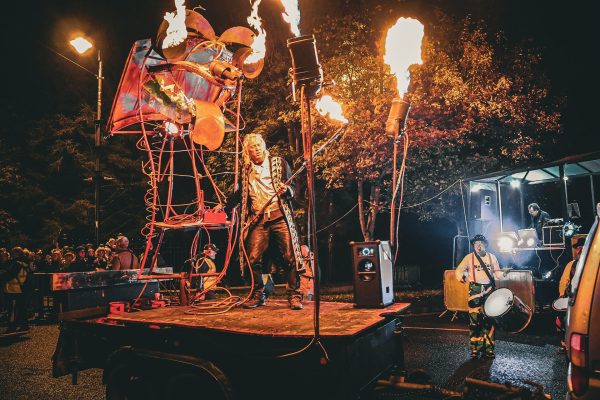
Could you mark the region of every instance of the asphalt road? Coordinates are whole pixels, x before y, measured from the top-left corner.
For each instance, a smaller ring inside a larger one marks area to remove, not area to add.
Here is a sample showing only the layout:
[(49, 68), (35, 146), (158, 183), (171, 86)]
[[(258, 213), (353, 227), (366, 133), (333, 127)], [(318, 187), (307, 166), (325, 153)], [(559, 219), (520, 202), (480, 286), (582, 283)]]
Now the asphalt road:
[[(464, 317), (451, 322), (449, 316), (440, 319), (434, 312), (419, 316), (408, 316), (405, 320), (405, 358), (408, 371), (423, 370), (430, 376), (430, 383), (452, 390), (461, 390), (464, 380), (467, 376), (499, 383), (508, 383), (512, 385), (531, 388), (524, 381), (532, 381), (543, 385), (546, 393), (551, 393), (554, 399), (565, 399), (567, 363), (565, 357), (557, 352), (559, 343), (551, 323), (551, 315), (536, 320), (524, 333), (515, 335), (498, 334), (495, 360), (470, 360), (467, 345), (467, 326)], [(57, 341), (59, 330), (57, 325), (39, 325), (33, 327), (28, 335), (12, 341), (0, 340), (0, 399), (34, 399), (41, 398), (51, 400), (90, 399), (103, 399), (105, 388), (101, 381), (101, 370), (88, 370), (80, 373), (78, 385), (73, 386), (69, 376), (56, 379), (51, 377), (51, 357)], [(391, 394), (384, 390), (376, 398), (417, 399), (416, 393)]]
[(464, 379), (468, 377), (504, 384), (534, 389), (527, 381), (534, 382), (543, 385), (545, 393), (551, 394), (553, 399), (564, 399), (566, 394), (567, 370), (568, 364), (565, 355), (558, 353), (560, 342), (554, 330), (552, 313), (547, 313), (534, 319), (531, 326), (522, 333), (511, 335), (499, 332), (496, 337), (496, 358), (492, 360), (483, 359), (471, 360), (469, 356), (468, 344), (468, 328), (465, 317), (450, 322), (450, 316), (440, 319), (436, 314), (417, 317), (407, 317), (404, 322), (406, 335), (404, 343), (406, 367), (408, 371), (422, 370), (431, 376), (430, 383), (447, 389), (460, 391), (463, 387)]

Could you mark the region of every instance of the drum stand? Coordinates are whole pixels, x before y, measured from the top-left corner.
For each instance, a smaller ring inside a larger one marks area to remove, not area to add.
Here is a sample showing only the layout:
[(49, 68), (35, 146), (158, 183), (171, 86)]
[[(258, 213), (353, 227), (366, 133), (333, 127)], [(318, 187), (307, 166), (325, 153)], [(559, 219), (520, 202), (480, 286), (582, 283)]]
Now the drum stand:
[[(452, 317), (451, 318), (451, 322), (458, 318), (457, 317), (459, 311), (453, 311)], [(440, 318), (441, 318), (445, 316), (450, 310), (446, 309), (437, 317)]]

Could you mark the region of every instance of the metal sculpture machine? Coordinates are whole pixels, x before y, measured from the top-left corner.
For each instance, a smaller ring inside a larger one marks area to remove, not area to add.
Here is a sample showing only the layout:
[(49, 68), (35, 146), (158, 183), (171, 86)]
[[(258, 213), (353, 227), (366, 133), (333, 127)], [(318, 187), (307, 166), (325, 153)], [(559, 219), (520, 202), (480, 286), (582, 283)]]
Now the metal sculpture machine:
[[(212, 271), (211, 287), (204, 287), (205, 292), (217, 285), (226, 272), (235, 240), (235, 214), (228, 221), (224, 212), (213, 212), (205, 203), (203, 183), (211, 185), (220, 204), (224, 196), (215, 183), (204, 159), (205, 152), (219, 149), (227, 132), (235, 134), (235, 159), (234, 186), (238, 183), (240, 130), (244, 127), (240, 113), (243, 80), (258, 77), (264, 65), (264, 55), (252, 50), (257, 38), (251, 29), (239, 26), (229, 28), (218, 37), (206, 18), (197, 12), (180, 5), (176, 13), (168, 13), (160, 27), (155, 40), (145, 39), (134, 43), (125, 65), (109, 118), (108, 129), (110, 135), (133, 134), (141, 135), (136, 147), (147, 153), (148, 159), (142, 166), (142, 171), (148, 178), (149, 188), (144, 199), (148, 211), (147, 222), (142, 231), (146, 239), (145, 251), (141, 261), (139, 279), (153, 279), (153, 271), (165, 231), (170, 230), (193, 229), (197, 231), (190, 248), (190, 258), (195, 260), (201, 232), (217, 229), (228, 229), (228, 239), (225, 266), (221, 272)], [(174, 274), (173, 278), (184, 278), (184, 274)], [(150, 268), (147, 275), (142, 274), (143, 268)], [(185, 279), (205, 274), (189, 274)]]

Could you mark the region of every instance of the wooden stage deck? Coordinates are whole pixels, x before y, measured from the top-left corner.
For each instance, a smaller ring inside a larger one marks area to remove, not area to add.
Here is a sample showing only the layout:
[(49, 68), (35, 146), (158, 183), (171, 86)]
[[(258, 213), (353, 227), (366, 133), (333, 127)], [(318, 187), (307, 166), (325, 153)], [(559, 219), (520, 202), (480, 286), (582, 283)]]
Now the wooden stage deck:
[[(209, 314), (197, 315), (189, 312), (200, 312), (189, 306), (181, 306), (160, 308), (117, 315), (109, 314), (107, 320), (127, 325), (154, 325), (158, 327), (175, 326), (190, 328), (206, 329), (240, 334), (263, 335), (278, 337), (311, 337), (313, 334), (314, 302), (304, 302), (304, 310), (290, 310), (286, 300), (269, 300), (266, 306), (253, 309), (246, 309), (239, 307), (220, 314)], [(320, 334), (324, 337), (354, 336), (386, 320), (381, 314), (396, 314), (404, 312), (410, 305), (409, 303), (395, 303), (385, 308), (377, 309), (354, 308), (353, 304), (349, 303), (329, 302), (321, 302), (320, 315)]]

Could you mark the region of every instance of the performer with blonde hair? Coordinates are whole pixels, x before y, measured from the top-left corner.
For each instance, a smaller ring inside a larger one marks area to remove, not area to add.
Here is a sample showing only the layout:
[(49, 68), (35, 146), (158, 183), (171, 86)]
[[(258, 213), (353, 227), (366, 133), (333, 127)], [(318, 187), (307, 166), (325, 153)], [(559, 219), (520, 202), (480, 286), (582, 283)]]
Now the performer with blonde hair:
[(287, 280), (288, 301), (291, 309), (296, 310), (302, 309), (302, 294), (299, 288), (299, 272), (302, 268), (297, 230), (294, 221), (290, 202), (294, 192), (286, 182), (291, 174), (289, 166), (283, 158), (271, 156), (262, 137), (257, 134), (248, 134), (244, 140), (242, 150), (243, 164), (241, 189), (229, 199), (225, 208), (230, 209), (241, 202), (241, 218), (240, 263), (243, 270), (245, 263), (251, 267), (254, 279), (254, 296), (252, 301), (245, 306), (251, 308), (264, 306), (269, 295), (273, 289), (273, 282), (268, 270), (263, 273), (261, 264), (262, 256), (270, 244), (270, 238), (273, 238), (281, 257)]

